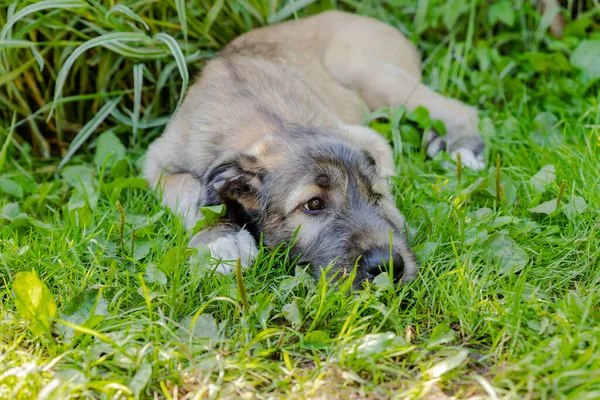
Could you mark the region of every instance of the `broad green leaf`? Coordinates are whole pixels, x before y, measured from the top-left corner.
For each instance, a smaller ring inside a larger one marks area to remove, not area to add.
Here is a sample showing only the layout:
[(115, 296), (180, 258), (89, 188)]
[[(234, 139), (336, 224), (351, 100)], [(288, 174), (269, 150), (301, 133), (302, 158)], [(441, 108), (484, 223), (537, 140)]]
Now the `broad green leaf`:
[(564, 138), (562, 132), (559, 128), (560, 121), (552, 112), (541, 112), (536, 116), (532, 125), (532, 129), (531, 136), (534, 142), (540, 146), (549, 147), (560, 145), (564, 142)]
[(143, 178), (133, 177), (120, 177), (109, 183), (103, 185), (104, 189), (108, 191), (120, 190), (125, 189), (147, 189), (148, 187), (147, 181)]
[(488, 230), (498, 229), (498, 228), (511, 224), (517, 224), (520, 220), (520, 219), (514, 216), (498, 216), (488, 226)]
[(433, 329), (428, 345), (427, 343), (427, 348), (431, 348), (442, 344), (452, 342), (455, 336), (455, 332), (445, 324), (439, 324)]
[(384, 332), (380, 333), (372, 333), (366, 335), (357, 341), (354, 348), (350, 352), (354, 353), (361, 358), (368, 358), (382, 355), (387, 352), (394, 351), (395, 348), (408, 346), (408, 344), (402, 337), (398, 336), (391, 332)]
[(19, 272), (16, 275), (12, 284), (12, 290), (15, 300), (15, 305), (20, 316), (30, 322), (29, 327), (33, 334), (49, 333), (52, 319), (56, 314), (57, 309), (55, 301), (48, 287), (37, 276), (35, 272)]
[(196, 338), (205, 339), (219, 339), (220, 335), (219, 334), (218, 326), (213, 316), (209, 314), (204, 313), (200, 314), (194, 321), (194, 317), (189, 316), (184, 319), (181, 324), (186, 329)]
[(536, 193), (543, 193), (548, 185), (555, 181), (556, 177), (556, 170), (555, 166), (551, 164), (547, 164), (542, 167), (530, 180), (530, 184), (535, 188)]
[(94, 188), (94, 171), (91, 167), (84, 165), (79, 165), (77, 166), (70, 166), (64, 169), (61, 174), (65, 182), (74, 188), (68, 203), (69, 210), (71, 211), (82, 208), (87, 204), (93, 209), (96, 205), (98, 200), (98, 194)]
[[(93, 328), (108, 315), (108, 305), (106, 301), (103, 297), (100, 290), (95, 289), (86, 290), (78, 294), (69, 300), (60, 313), (60, 319), (76, 325), (83, 326), (87, 328)], [(67, 341), (74, 337), (75, 332), (72, 328), (65, 325), (57, 325), (57, 329)]]
[(303, 343), (305, 348), (315, 349), (319, 349), (327, 347), (331, 343), (331, 339), (329, 335), (325, 332), (320, 330), (316, 330), (306, 334), (303, 338)]
[(152, 248), (152, 243), (149, 241), (145, 240), (135, 241), (134, 251), (132, 256), (134, 259), (139, 261), (145, 258), (150, 252)]
[(465, 233), (465, 242), (464, 242), (467, 246), (471, 246), (476, 244), (479, 245), (483, 243), (489, 236), (486, 230), (479, 227), (468, 229)]
[(389, 275), (387, 272), (383, 272), (375, 277), (373, 280), (373, 285), (379, 289), (382, 290), (393, 290), (395, 287), (393, 280)]
[(467, 358), (469, 354), (468, 350), (460, 350), (453, 355), (446, 358), (442, 361), (436, 364), (425, 372), (425, 374), (433, 378), (437, 378), (450, 371), (460, 366)]
[(500, 231), (490, 236), (488, 240), (484, 243), (490, 250), (493, 259), (495, 263), (499, 264), (501, 273), (517, 272), (524, 268), (529, 263), (530, 257), (515, 241)]
[[(502, 189), (503, 196), (503, 200), (506, 204), (510, 204), (514, 203), (517, 197), (517, 188), (513, 180), (506, 176), (506, 175), (501, 169), (500, 178), (500, 185)], [(490, 167), (488, 175), (488, 184), (487, 191), (492, 197), (496, 197), (496, 166)]]
[(202, 207), (200, 207), (200, 211), (203, 217), (197, 221), (192, 231), (192, 235), (194, 235), (200, 231), (216, 223), (225, 215), (226, 209), (225, 205), (221, 205)]
[(26, 229), (30, 227), (31, 225), (31, 220), (29, 216), (27, 214), (23, 213), (19, 213), (15, 218), (13, 218), (9, 225), (10, 230)]
[(460, 192), (466, 195), (470, 195), (480, 190), (482, 190), (487, 182), (486, 178), (480, 177), (479, 177), (470, 185)]
[(513, 7), (513, 1), (507, 0), (501, 0), (490, 5), (488, 12), (488, 18), (489, 22), (493, 25), (500, 22), (510, 27), (514, 26), (515, 20), (515, 13)]
[(430, 256), (434, 254), (440, 244), (437, 242), (426, 242), (415, 246), (414, 250), (418, 260), (421, 263), (426, 261)]
[(144, 389), (150, 382), (152, 375), (152, 366), (150, 362), (148, 362), (147, 358), (144, 358), (141, 364), (136, 373), (132, 379), (129, 383), (129, 388), (133, 391), (135, 399), (139, 399)]
[(421, 147), (423, 139), (422, 140), (423, 134), (416, 127), (411, 124), (401, 124), (400, 129), (400, 137), (402, 141), (403, 150), (408, 154), (414, 153), (415, 149), (417, 149)]
[(278, 293), (281, 293), (282, 297), (285, 297), (298, 287), (311, 287), (315, 285), (315, 281), (312, 275), (307, 272), (303, 267), (296, 266), (293, 276), (288, 277), (283, 279), (279, 284)]
[(546, 214), (551, 214), (555, 212), (557, 208), (557, 199), (553, 199), (548, 201), (547, 201), (536, 206), (528, 209), (528, 211), (535, 213)]
[(289, 321), (295, 327), (299, 327), (302, 325), (303, 317), (300, 305), (299, 306), (299, 301), (296, 297), (291, 303), (285, 304), (282, 308), (282, 312), (285, 319)]
[(96, 143), (96, 150), (94, 158), (95, 163), (100, 169), (106, 161), (107, 168), (112, 167), (116, 162), (126, 158), (126, 151), (125, 147), (114, 133), (109, 130), (99, 136)]
[(11, 195), (20, 199), (23, 197), (23, 188), (16, 182), (8, 178), (0, 178), (0, 191), (6, 194)]
[(587, 211), (588, 207), (587, 203), (583, 197), (577, 196), (572, 196), (569, 202), (565, 204), (561, 207), (565, 215), (571, 220), (575, 218), (580, 214)]
[(389, 141), (389, 138), (391, 130), (390, 123), (388, 122), (372, 121), (369, 125), (369, 127), (376, 131), (380, 134), (387, 138)]
[(573, 36), (581, 38), (584, 38), (588, 36), (587, 29), (591, 26), (593, 22), (589, 15), (588, 16), (584, 16), (577, 19), (567, 24), (564, 28), (563, 33), (565, 37), (569, 36)]
[(580, 42), (578, 46), (571, 54), (570, 60), (572, 65), (582, 70), (587, 77), (591, 79), (599, 79), (600, 77), (600, 54), (600, 39), (593, 40), (584, 40)]
[(0, 213), (0, 218), (6, 219), (10, 221), (12, 221), (19, 213), (19, 204), (17, 203), (8, 203), (3, 207), (1, 212)]
[(151, 264), (146, 267), (146, 271), (145, 280), (150, 283), (158, 283), (164, 286), (167, 282), (167, 278), (165, 274), (153, 264)]
[(83, 185), (93, 185), (93, 179), (94, 171), (91, 167), (84, 165), (79, 165), (75, 166), (70, 166), (64, 169), (61, 173), (61, 175), (64, 181), (74, 188), (81, 187), (83, 183)]
[(197, 282), (201, 278), (208, 272), (214, 270), (210, 264), (211, 256), (210, 248), (205, 245), (198, 245), (200, 246), (195, 246), (196, 252), (190, 259), (189, 268), (191, 278), (193, 282)]
[(446, 134), (446, 128), (444, 122), (436, 119), (431, 121), (432, 122), (432, 126), (438, 134), (440, 136), (445, 136)]
[(184, 263), (186, 263), (187, 259), (196, 253), (198, 249), (189, 248), (185, 246), (180, 246), (169, 249), (163, 258), (160, 265), (162, 271), (171, 274), (182, 267)]
[(424, 129), (430, 125), (431, 123), (429, 116), (429, 111), (425, 107), (419, 106), (412, 111), (406, 114), (407, 120), (411, 121), (416, 122), (419, 127)]
[(567, 71), (571, 70), (571, 66), (565, 56), (561, 53), (526, 53), (526, 56), (531, 64), (534, 70), (538, 72), (557, 71)]
[(459, 17), (468, 9), (463, 1), (459, 0), (452, 1), (448, 1), (445, 6), (443, 16), (443, 21), (446, 27), (450, 31), (452, 31)]
[(87, 205), (92, 209), (97, 205), (98, 195), (89, 188), (83, 189), (80, 187), (76, 187), (73, 191), (69, 199), (68, 204), (69, 211), (72, 211), (83, 208)]
[(42, 222), (31, 217), (29, 217), (29, 221), (31, 225), (39, 230), (43, 231), (47, 231), (53, 229), (53, 225), (51, 224)]
[(129, 161), (125, 158), (116, 162), (111, 166), (109, 174), (109, 179), (114, 181), (116, 179), (129, 177), (132, 173), (130, 169)]

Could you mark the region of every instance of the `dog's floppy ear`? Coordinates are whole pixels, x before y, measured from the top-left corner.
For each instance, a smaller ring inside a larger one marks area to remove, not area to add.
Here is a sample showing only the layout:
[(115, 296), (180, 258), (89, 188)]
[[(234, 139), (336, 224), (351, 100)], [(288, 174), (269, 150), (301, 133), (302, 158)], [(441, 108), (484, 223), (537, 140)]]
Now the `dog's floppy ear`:
[(216, 161), (206, 174), (204, 181), (208, 192), (209, 202), (214, 203), (223, 203), (227, 204), (233, 202), (239, 203), (245, 210), (250, 211), (258, 210), (260, 206), (259, 198), (264, 172), (258, 165), (256, 157), (244, 154), (236, 154)]

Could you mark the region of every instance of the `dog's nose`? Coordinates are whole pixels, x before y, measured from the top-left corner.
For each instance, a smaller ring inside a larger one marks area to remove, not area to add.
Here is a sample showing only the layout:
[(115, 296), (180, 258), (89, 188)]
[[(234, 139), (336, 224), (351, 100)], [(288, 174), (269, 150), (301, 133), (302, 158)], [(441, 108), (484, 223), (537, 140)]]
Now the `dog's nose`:
[(383, 248), (377, 248), (369, 251), (364, 255), (363, 262), (366, 272), (367, 278), (372, 279), (379, 275), (380, 273), (393, 271), (393, 276), (400, 276), (403, 274), (404, 264), (402, 257), (396, 252), (393, 251), (390, 258), (390, 251)]

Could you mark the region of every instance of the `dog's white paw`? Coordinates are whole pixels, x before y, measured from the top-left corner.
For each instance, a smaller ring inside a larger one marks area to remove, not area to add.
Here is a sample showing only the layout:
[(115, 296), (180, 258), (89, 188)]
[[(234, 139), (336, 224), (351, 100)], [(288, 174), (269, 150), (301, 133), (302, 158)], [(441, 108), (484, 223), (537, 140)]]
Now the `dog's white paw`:
[(247, 268), (253, 262), (256, 257), (258, 250), (254, 239), (247, 230), (242, 229), (237, 232), (228, 233), (206, 244), (210, 250), (212, 256), (218, 263), (216, 271), (225, 274), (229, 274), (235, 271), (235, 262), (239, 258), (243, 268)]

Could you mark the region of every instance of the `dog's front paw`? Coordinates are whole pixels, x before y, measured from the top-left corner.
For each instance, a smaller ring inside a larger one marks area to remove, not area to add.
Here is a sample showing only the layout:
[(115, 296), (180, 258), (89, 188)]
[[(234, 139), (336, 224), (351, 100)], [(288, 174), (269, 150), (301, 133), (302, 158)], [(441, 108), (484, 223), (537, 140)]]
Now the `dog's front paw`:
[(216, 271), (225, 274), (229, 274), (235, 271), (235, 263), (239, 257), (242, 268), (246, 268), (252, 264), (256, 257), (258, 250), (254, 239), (247, 230), (242, 229), (237, 231), (229, 231), (220, 236), (211, 238), (211, 240), (206, 242), (202, 240), (202, 236), (194, 237), (190, 243), (190, 248), (203, 242), (210, 250), (212, 258), (216, 260), (217, 264)]

